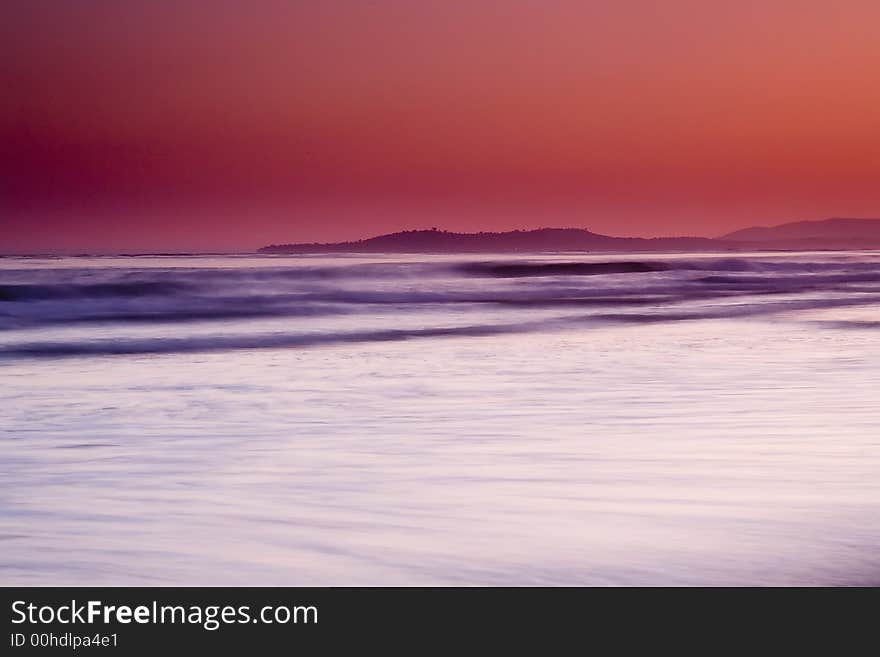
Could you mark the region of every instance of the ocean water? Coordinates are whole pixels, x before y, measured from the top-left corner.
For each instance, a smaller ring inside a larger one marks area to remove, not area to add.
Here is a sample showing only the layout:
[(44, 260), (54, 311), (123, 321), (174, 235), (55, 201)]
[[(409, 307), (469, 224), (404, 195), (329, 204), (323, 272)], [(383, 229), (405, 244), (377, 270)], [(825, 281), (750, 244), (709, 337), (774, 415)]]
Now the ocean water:
[(880, 575), (880, 253), (841, 253), (297, 257), (293, 256), (0, 258), (0, 584), (13, 585), (877, 585)]

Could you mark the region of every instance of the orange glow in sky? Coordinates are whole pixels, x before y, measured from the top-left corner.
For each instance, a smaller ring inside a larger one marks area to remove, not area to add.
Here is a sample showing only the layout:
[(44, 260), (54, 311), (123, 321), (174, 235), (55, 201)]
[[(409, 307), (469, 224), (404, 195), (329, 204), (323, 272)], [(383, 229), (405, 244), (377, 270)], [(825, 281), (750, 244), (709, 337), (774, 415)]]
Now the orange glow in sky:
[(5, 98), (0, 107), (0, 143), (3, 147), (0, 251), (148, 249), (239, 250), (282, 241), (331, 241), (436, 225), (455, 230), (498, 230), (547, 226), (578, 226), (613, 235), (715, 235), (749, 225), (838, 216), (880, 216), (880, 2), (864, 0), (819, 1), (611, 0), (321, 0), (242, 2), (87, 0), (73, 3), (44, 0), (7, 0), (0, 8), (0, 72)]

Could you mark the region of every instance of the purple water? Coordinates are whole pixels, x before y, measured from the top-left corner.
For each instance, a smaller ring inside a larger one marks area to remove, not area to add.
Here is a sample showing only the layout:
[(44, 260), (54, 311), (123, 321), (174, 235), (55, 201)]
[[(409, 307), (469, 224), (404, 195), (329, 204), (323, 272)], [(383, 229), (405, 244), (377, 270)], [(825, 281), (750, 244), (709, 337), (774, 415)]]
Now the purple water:
[(619, 585), (638, 584), (879, 584), (880, 562), (880, 253), (493, 256), (2, 258), (0, 266), (0, 581), (9, 584), (288, 584), (292, 585), (427, 584)]

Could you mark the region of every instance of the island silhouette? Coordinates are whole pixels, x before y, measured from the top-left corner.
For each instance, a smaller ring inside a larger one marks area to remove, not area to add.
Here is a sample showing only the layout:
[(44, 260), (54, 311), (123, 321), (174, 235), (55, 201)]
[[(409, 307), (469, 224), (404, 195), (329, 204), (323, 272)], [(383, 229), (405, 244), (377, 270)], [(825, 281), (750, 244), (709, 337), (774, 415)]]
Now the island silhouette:
[(335, 243), (297, 243), (269, 245), (259, 249), (259, 253), (274, 254), (338, 253), (457, 253), (622, 251), (627, 252), (676, 251), (818, 250), (880, 249), (880, 219), (831, 218), (826, 220), (793, 222), (770, 227), (750, 227), (715, 238), (693, 237), (666, 237), (644, 238), (607, 236), (578, 228), (547, 228), (501, 232), (460, 233), (436, 229), (402, 231), (361, 240)]

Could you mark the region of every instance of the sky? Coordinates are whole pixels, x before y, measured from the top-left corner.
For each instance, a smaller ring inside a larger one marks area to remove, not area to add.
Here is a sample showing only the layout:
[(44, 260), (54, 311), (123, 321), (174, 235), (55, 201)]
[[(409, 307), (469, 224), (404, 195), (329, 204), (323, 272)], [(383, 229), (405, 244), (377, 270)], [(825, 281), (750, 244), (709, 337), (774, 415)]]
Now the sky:
[(0, 252), (241, 251), (272, 243), (347, 240), (404, 229), (433, 227), (465, 231), (565, 226), (624, 236), (686, 235), (716, 236), (741, 227), (834, 216), (880, 217), (880, 4), (875, 0), (666, 0), (237, 0), (4, 0), (0, 7)]

